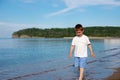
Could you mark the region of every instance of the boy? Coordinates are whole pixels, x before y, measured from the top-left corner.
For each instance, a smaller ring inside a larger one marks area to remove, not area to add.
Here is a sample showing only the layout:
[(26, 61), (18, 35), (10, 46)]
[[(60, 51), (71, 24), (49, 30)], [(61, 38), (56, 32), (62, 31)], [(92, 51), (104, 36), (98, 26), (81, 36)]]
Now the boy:
[(88, 37), (87, 36), (83, 34), (84, 30), (81, 24), (77, 24), (75, 27), (76, 36), (73, 38), (71, 47), (70, 48), (69, 57), (72, 58), (72, 53), (74, 49), (74, 55), (75, 67), (78, 67), (79, 73), (80, 71), (79, 80), (82, 80), (83, 78), (84, 70), (87, 60), (87, 55), (88, 57), (87, 52), (87, 46), (90, 50), (91, 56), (94, 57), (95, 57), (95, 55), (92, 48), (91, 44)]

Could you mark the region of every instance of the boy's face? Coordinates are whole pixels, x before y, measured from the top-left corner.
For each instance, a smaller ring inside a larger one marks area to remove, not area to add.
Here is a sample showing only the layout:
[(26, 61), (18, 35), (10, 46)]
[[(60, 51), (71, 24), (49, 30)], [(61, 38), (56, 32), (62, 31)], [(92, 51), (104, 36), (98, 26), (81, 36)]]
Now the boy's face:
[(83, 35), (83, 30), (76, 30), (76, 36), (80, 36), (79, 37)]

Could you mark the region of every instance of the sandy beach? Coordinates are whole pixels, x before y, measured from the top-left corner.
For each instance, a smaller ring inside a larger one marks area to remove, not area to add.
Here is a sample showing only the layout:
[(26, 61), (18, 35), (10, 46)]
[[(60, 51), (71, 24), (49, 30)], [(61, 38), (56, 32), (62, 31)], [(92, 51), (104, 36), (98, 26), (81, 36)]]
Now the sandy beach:
[(110, 76), (104, 79), (105, 80), (120, 80), (120, 68), (115, 69), (115, 72)]

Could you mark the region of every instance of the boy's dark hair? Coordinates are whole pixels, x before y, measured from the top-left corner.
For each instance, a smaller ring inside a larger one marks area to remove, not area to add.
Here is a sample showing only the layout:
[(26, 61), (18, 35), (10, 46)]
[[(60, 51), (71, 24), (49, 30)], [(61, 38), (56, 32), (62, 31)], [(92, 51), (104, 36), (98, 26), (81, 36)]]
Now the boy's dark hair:
[(79, 30), (83, 31), (83, 26), (81, 24), (77, 24), (76, 26), (75, 24), (75, 29), (76, 31)]

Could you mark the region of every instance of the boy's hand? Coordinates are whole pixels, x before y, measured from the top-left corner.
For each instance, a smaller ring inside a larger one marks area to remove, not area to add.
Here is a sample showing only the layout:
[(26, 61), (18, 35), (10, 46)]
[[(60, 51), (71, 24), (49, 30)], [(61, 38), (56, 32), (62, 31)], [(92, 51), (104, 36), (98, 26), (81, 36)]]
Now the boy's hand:
[(71, 45), (69, 55), (68, 54), (69, 58), (72, 58), (72, 53), (75, 46), (73, 45)]
[(91, 53), (91, 57), (94, 58), (95, 56), (95, 54), (93, 53)]
[(69, 53), (69, 58), (72, 58), (72, 53)]

